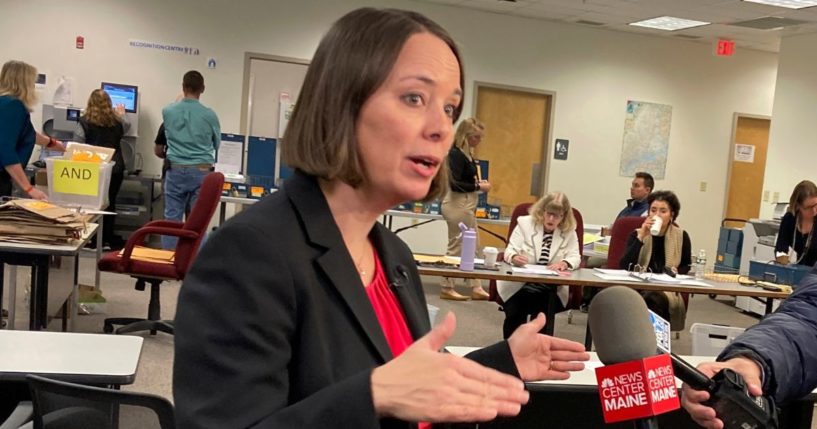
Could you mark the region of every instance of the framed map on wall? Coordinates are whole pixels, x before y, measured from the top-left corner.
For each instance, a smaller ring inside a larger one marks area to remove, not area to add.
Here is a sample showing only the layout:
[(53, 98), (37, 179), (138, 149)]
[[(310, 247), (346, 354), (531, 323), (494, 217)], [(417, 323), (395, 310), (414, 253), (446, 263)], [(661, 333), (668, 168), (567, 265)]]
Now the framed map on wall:
[(619, 175), (631, 178), (636, 172), (645, 171), (649, 173), (656, 179), (664, 179), (667, 161), (672, 111), (672, 106), (646, 102), (628, 100), (626, 110), (623, 140)]

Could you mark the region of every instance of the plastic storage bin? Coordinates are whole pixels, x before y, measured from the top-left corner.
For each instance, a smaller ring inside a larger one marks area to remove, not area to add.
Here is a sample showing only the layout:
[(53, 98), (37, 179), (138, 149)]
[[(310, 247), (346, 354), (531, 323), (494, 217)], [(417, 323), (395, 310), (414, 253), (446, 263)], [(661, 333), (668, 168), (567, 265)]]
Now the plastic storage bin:
[[(77, 194), (62, 192), (58, 192), (54, 190), (55, 178), (54, 174), (55, 164), (60, 158), (45, 158), (48, 182), (48, 191), (49, 201), (62, 205), (73, 206), (78, 206), (90, 209), (104, 209), (109, 205), (108, 194), (112, 171), (115, 162), (103, 163), (99, 164), (100, 172), (98, 186), (94, 195)], [(78, 164), (93, 164), (89, 163), (78, 162)]]
[(750, 261), (749, 277), (754, 280), (758, 280), (787, 285), (797, 285), (807, 273), (811, 271), (812, 267), (800, 265), (782, 265), (774, 263), (766, 263), (755, 261)]
[(690, 328), (690, 332), (692, 336), (692, 355), (697, 356), (716, 356), (730, 343), (740, 334), (746, 329), (742, 328), (711, 324), (694, 323)]

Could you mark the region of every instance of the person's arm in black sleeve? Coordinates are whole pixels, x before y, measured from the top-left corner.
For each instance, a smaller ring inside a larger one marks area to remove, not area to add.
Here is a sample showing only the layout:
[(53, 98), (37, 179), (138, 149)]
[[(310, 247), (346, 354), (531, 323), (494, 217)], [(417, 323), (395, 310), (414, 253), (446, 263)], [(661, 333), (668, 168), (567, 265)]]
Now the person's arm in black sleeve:
[(451, 149), (448, 155), (448, 163), (451, 174), (451, 187), (458, 192), (473, 192), (479, 189), (474, 176), (470, 173), (474, 171), (471, 163), (462, 151), (458, 149)]
[(686, 274), (690, 271), (691, 267), (692, 250), (691, 245), (691, 241), (688, 234), (684, 229), (683, 234), (683, 238), (681, 259), (678, 268), (678, 274)]
[(640, 251), (644, 243), (637, 238), (637, 231), (632, 231), (628, 237), (626, 245), (625, 251), (619, 262), (619, 268), (627, 270), (632, 268), (637, 264)]
[(273, 244), (277, 238), (268, 236), (251, 225), (241, 222), (224, 225), (208, 240), (187, 276), (179, 297), (176, 317), (175, 354), (173, 382), (177, 426), (185, 428), (292, 428), (303, 429), (324, 427), (327, 421), (343, 422), (344, 427), (375, 429), (379, 427), (372, 397), (371, 380), (372, 369), (367, 369), (326, 387), (303, 399), (293, 403), (289, 369), (293, 359), (293, 342), (297, 341), (298, 305), (295, 290), (298, 286), (292, 276), (287, 260)]
[(163, 159), (166, 157), (167, 141), (164, 127), (164, 123), (162, 123), (159, 128), (155, 141), (154, 152), (156, 156)]
[(485, 366), (496, 370), (506, 374), (521, 378), (508, 343), (507, 341), (502, 341), (490, 346), (477, 350), (466, 355), (465, 357), (475, 361)]
[(778, 310), (747, 330), (726, 347), (718, 358), (719, 362), (743, 354), (747, 351), (751, 352), (750, 357), (761, 359), (764, 374), (763, 387), (764, 392), (772, 394), (777, 402), (783, 402), (805, 396), (817, 387), (817, 274), (812, 270), (801, 282), (790, 297), (783, 301)]
[(777, 237), (775, 247), (775, 252), (782, 252), (788, 254), (789, 248), (794, 246), (792, 240), (794, 236), (794, 232), (796, 227), (795, 222), (795, 216), (787, 212), (781, 220), (780, 226)]

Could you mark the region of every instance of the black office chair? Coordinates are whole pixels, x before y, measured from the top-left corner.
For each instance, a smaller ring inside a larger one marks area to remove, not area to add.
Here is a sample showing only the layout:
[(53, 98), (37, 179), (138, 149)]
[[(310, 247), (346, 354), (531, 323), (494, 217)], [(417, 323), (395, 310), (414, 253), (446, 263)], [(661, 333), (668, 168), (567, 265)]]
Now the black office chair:
[(28, 374), (27, 379), (33, 402), (33, 415), (28, 427), (36, 429), (63, 429), (86, 428), (103, 429), (134, 428), (148, 428), (175, 429), (173, 405), (167, 400), (159, 396), (94, 387), (59, 381)]

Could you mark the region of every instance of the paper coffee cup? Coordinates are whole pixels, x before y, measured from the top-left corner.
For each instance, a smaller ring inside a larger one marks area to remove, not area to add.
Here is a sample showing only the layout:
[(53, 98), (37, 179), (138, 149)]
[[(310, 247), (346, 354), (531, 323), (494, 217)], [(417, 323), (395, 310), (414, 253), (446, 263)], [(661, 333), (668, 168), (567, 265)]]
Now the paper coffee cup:
[(484, 265), (487, 268), (493, 268), (496, 264), (497, 259), (498, 251), (495, 247), (483, 247)]
[(656, 236), (660, 234), (662, 228), (663, 222), (662, 218), (658, 216), (653, 217), (654, 221), (650, 230), (651, 235)]

